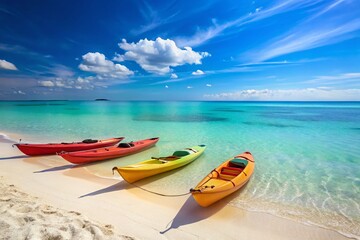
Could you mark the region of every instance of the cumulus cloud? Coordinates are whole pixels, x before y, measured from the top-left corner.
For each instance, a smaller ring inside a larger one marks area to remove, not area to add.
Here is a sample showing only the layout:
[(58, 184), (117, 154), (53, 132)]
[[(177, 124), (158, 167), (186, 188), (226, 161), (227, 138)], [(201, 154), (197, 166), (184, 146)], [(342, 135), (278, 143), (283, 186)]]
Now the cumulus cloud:
[(44, 67), (44, 72), (49, 76), (42, 76), (37, 78), (36, 81), (38, 86), (49, 89), (49, 91), (55, 90), (68, 89), (93, 89), (97, 84), (97, 80), (96, 76), (91, 76), (84, 78), (76, 76), (75, 72), (70, 68), (66, 66), (59, 64), (53, 64), (48, 67)]
[(205, 73), (201, 70), (197, 70), (194, 72), (192, 72), (192, 75), (204, 75)]
[(89, 83), (90, 82), (88, 78), (86, 78), (78, 77), (76, 81), (80, 83)]
[(167, 39), (163, 39), (159, 37), (154, 41), (145, 38), (136, 43), (127, 43), (126, 39), (123, 39), (121, 43), (118, 44), (121, 49), (125, 51), (124, 55), (118, 55), (113, 59), (120, 60), (127, 60), (134, 61), (140, 65), (144, 70), (149, 72), (161, 75), (171, 72), (171, 67), (175, 67), (187, 64), (201, 64), (201, 61), (203, 58), (211, 56), (208, 52), (197, 52), (193, 51), (191, 47), (184, 47), (183, 49), (179, 48), (173, 40)]
[(49, 80), (44, 80), (46, 81), (39, 81), (39, 85), (45, 87), (54, 87), (55, 86), (54, 82), (53, 82)]
[(187, 89), (192, 89), (194, 87), (190, 86), (187, 86)]
[(125, 60), (123, 56), (123, 55), (116, 53), (115, 54), (115, 55), (112, 60), (114, 61), (121, 62), (125, 61)]
[(5, 60), (1, 60), (0, 58), (0, 69), (13, 70), (18, 70), (16, 66), (12, 63)]
[(170, 77), (172, 79), (177, 79), (178, 78), (177, 74), (173, 73), (172, 73)]
[(76, 87), (75, 82), (74, 80), (60, 79), (53, 79), (55, 80), (50, 80), (38, 81), (38, 84), (43, 87), (51, 88), (55, 87), (62, 88), (74, 88)]
[(212, 85), (210, 84), (206, 84), (206, 87), (212, 87)]
[(281, 100), (314, 100), (312, 101), (321, 100), (360, 100), (360, 89), (339, 89), (325, 88), (319, 87), (317, 88), (293, 89), (281, 89), (273, 90), (267, 89), (257, 90), (253, 89), (243, 90), (235, 92), (231, 92), (214, 94), (209, 94), (203, 96), (207, 99), (220, 100)]
[(105, 78), (125, 78), (128, 76), (133, 75), (133, 72), (126, 67), (126, 66), (119, 64), (115, 64), (111, 61), (106, 59), (105, 55), (98, 52), (94, 53), (90, 52), (82, 56), (83, 62), (79, 65), (79, 69), (80, 69), (87, 72), (95, 73)]
[(89, 77), (85, 78), (79, 77), (75, 79), (76, 78), (58, 78), (60, 77), (52, 79), (39, 81), (38, 82), (39, 86), (47, 88), (53, 88), (74, 89), (92, 89), (96, 86), (95, 85), (94, 81), (90, 81), (96, 78), (94, 77)]

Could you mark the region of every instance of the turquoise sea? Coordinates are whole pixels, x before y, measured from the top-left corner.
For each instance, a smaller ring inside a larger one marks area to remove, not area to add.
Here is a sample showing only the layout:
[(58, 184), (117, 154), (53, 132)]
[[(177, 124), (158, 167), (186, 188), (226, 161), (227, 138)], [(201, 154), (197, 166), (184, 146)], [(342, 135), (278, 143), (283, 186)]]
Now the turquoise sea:
[(87, 165), (85, 169), (99, 177), (112, 178), (111, 168), (144, 160), (152, 156), (169, 155), (175, 150), (200, 144), (207, 144), (207, 150), (203, 156), (184, 168), (154, 178), (143, 183), (142, 187), (152, 190), (159, 190), (169, 194), (183, 193), (189, 190), (211, 170), (228, 158), (245, 151), (253, 152), (256, 162), (255, 172), (251, 180), (240, 193), (236, 194), (228, 204), (239, 208), (268, 213), (309, 224), (336, 230), (348, 236), (360, 238), (360, 102), (125, 102), (103, 101), (20, 101), (16, 102), (0, 102), (0, 131), (18, 133), (25, 137), (22, 141), (35, 142), (49, 142), (74, 141), (89, 138), (105, 138), (125, 136), (128, 141), (160, 136), (157, 146), (139, 154), (96, 164)]

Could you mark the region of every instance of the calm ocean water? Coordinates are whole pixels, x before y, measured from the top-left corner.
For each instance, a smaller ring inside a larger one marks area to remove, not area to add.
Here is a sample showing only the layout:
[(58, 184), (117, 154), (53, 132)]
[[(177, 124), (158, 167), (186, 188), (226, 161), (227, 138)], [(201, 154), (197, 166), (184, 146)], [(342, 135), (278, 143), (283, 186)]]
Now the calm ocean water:
[(112, 177), (111, 168), (144, 160), (152, 156), (169, 155), (175, 150), (200, 144), (206, 144), (208, 148), (203, 156), (184, 168), (139, 183), (148, 189), (162, 191), (169, 194), (183, 193), (189, 190), (211, 170), (228, 158), (245, 151), (252, 152), (257, 163), (253, 179), (228, 203), (233, 206), (250, 210), (265, 212), (291, 219), (336, 230), (349, 236), (360, 238), (360, 102), (141, 102), (65, 101), (35, 101), (31, 102), (0, 102), (0, 131), (19, 133), (26, 137), (22, 141), (39, 142), (52, 142), (81, 140), (87, 138), (105, 138), (125, 136), (128, 141), (160, 136), (160, 140), (156, 147), (135, 155), (86, 166), (87, 171), (101, 177)]

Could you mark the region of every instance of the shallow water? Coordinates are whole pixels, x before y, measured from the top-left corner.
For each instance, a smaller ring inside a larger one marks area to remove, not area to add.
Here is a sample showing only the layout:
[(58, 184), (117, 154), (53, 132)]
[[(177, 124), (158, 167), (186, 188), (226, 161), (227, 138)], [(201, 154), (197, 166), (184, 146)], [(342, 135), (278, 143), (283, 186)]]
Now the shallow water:
[(142, 186), (152, 190), (159, 190), (169, 194), (183, 193), (189, 190), (211, 170), (228, 158), (245, 151), (253, 152), (256, 162), (255, 174), (242, 192), (229, 203), (234, 206), (251, 210), (271, 213), (302, 222), (314, 224), (339, 231), (350, 236), (360, 236), (360, 102), (354, 102), (174, 102), (121, 102), (41, 101), (39, 102), (0, 102), (0, 130), (22, 134), (29, 137), (22, 141), (45, 142), (73, 141), (88, 138), (104, 138), (125, 136), (128, 141), (153, 137), (161, 137), (157, 146), (138, 154), (87, 166), (88, 171), (100, 177), (112, 177), (111, 170), (113, 166), (121, 166), (144, 160), (153, 156), (169, 155), (175, 150), (200, 144), (207, 144), (207, 149), (204, 155), (186, 167), (140, 182)]

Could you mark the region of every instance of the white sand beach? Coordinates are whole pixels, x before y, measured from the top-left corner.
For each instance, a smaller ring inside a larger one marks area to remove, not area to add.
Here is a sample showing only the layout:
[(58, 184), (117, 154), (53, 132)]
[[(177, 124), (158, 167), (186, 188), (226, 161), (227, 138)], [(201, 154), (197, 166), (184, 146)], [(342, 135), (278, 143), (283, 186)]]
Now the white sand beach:
[[(151, 194), (128, 184), (117, 177), (110, 179), (100, 178), (89, 173), (81, 166), (75, 167), (58, 156), (28, 157), (23, 155), (18, 149), (12, 147), (12, 142), (3, 136), (0, 140), (0, 186), (1, 190), (0, 205), (0, 231), (3, 239), (134, 239), (250, 239), (258, 240), (263, 239), (293, 239), (339, 240), (348, 238), (334, 231), (300, 223), (263, 213), (246, 211), (226, 205), (232, 196), (208, 208), (203, 208), (197, 205), (190, 195), (173, 198), (167, 198)], [(20, 137), (5, 133), (14, 140)]]
[(39, 198), (32, 196), (20, 190), (12, 184), (8, 184), (4, 178), (0, 176), (0, 190), (2, 194), (0, 198), (1, 205), (0, 206), (1, 217), (0, 219), (1, 239), (93, 239), (133, 239), (133, 238), (119, 235), (114, 233), (112, 224), (102, 225), (90, 220), (79, 212), (62, 210), (46, 204), (42, 202)]

